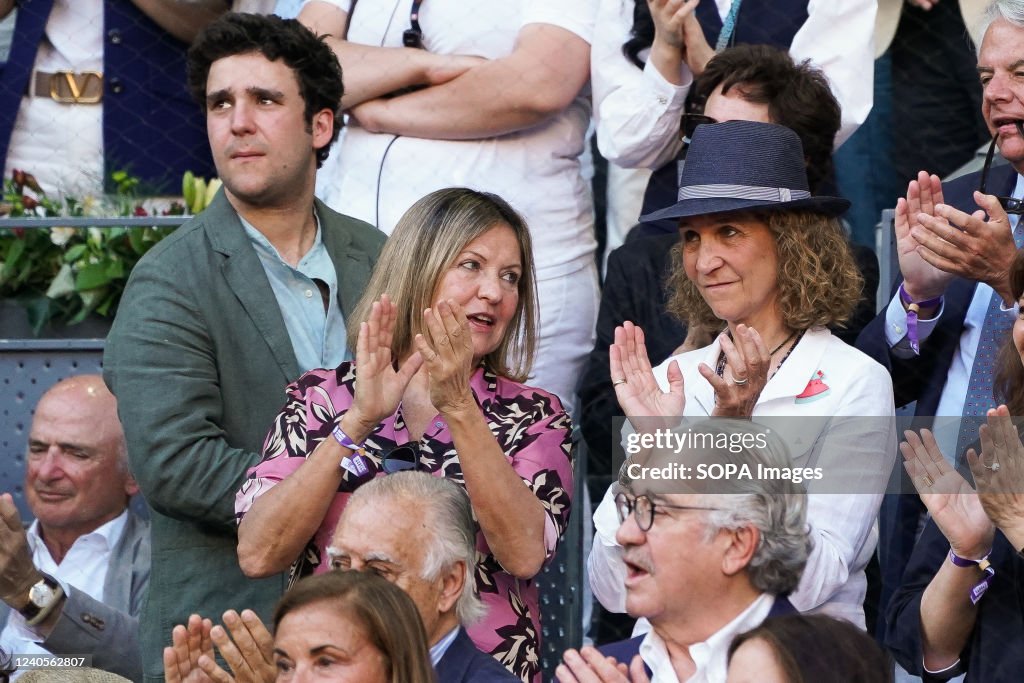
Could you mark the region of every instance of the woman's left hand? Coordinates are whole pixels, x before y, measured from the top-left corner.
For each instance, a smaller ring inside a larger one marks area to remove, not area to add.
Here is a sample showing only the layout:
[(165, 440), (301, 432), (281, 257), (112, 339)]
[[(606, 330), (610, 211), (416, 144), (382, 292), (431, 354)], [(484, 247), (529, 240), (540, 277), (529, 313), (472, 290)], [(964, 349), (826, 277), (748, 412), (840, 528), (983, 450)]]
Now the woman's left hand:
[(987, 423), (980, 428), (982, 453), (980, 458), (973, 449), (968, 449), (967, 458), (974, 477), (981, 504), (990, 520), (1017, 544), (1013, 547), (1018, 548), (1024, 541), (1024, 447), (1005, 404), (987, 412)]
[(716, 404), (712, 416), (750, 417), (762, 391), (768, 381), (768, 372), (771, 361), (769, 351), (757, 331), (741, 323), (736, 329), (737, 344), (724, 333), (720, 335), (720, 344), (727, 361), (727, 369), (725, 374), (732, 377), (719, 377), (714, 369), (703, 363), (698, 366), (699, 373), (712, 385), (715, 393)]
[(423, 314), (425, 334), (418, 334), (413, 342), (424, 359), (424, 366), (428, 372), (431, 403), (442, 415), (477, 406), (469, 384), (473, 373), (473, 342), (468, 320), (461, 306), (452, 300), (439, 301), (433, 309), (426, 309)]

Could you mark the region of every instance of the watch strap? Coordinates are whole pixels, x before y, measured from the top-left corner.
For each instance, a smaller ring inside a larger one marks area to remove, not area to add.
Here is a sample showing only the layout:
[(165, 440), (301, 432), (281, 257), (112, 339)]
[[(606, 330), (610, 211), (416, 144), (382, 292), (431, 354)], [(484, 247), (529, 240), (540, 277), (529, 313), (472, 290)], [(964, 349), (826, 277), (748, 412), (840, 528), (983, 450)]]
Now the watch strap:
[[(60, 603), (65, 594), (62, 585), (47, 574), (42, 574), (42, 579), (31, 587), (29, 591), (29, 603), (18, 612), (25, 618), (27, 626), (34, 626), (40, 623), (46, 619)], [(46, 605), (39, 605), (32, 598), (32, 591), (40, 584), (44, 584), (49, 587), (53, 594), (53, 598)]]

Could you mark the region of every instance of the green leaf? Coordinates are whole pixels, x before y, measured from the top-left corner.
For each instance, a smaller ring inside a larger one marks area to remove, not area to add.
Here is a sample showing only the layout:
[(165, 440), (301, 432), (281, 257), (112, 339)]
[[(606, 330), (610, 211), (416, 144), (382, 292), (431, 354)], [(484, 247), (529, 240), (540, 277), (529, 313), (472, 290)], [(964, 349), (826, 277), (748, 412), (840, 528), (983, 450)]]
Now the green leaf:
[(71, 294), (75, 292), (75, 281), (71, 265), (63, 264), (48, 288), (46, 292), (46, 297), (53, 299), (63, 297)]
[(128, 231), (128, 237), (132, 250), (137, 254), (142, 254), (146, 248), (144, 241), (145, 229), (132, 229)]
[(24, 298), (18, 301), (26, 311), (26, 316), (35, 336), (39, 336), (42, 330), (49, 321), (52, 316), (51, 304), (50, 300), (45, 297), (33, 297), (31, 298)]
[(5, 269), (5, 275), (9, 276), (14, 273), (20, 259), (25, 250), (26, 244), (26, 240), (22, 239), (16, 239), (12, 243), (8, 252), (4, 267)]
[(82, 257), (87, 250), (87, 246), (83, 244), (78, 244), (68, 249), (65, 254), (63, 259), (66, 265), (75, 261), (76, 261)]
[(76, 291), (81, 292), (84, 299), (86, 289), (89, 290), (109, 284), (111, 278), (107, 273), (107, 268), (106, 264), (100, 263), (95, 264), (90, 264), (80, 269), (75, 279), (75, 287)]

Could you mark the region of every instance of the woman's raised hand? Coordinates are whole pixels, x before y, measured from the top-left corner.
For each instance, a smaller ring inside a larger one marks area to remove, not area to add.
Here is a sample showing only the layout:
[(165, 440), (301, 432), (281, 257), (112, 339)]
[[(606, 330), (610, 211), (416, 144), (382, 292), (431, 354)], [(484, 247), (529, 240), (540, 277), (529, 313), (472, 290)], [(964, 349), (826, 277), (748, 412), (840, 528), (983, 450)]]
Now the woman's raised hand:
[(923, 428), (920, 436), (909, 430), (904, 432), (905, 441), (900, 444), (900, 449), (905, 459), (904, 465), (931, 516), (958, 556), (970, 559), (978, 559), (988, 553), (992, 546), (995, 527), (986, 515), (978, 495), (966, 480), (946, 461), (931, 432)]
[(615, 328), (614, 343), (609, 346), (610, 375), (619, 405), (627, 417), (681, 417), (685, 404), (683, 377), (677, 361), (672, 361), (668, 368), (669, 392), (663, 392), (656, 381), (647, 353), (642, 329), (627, 320), (623, 325)]
[(450, 299), (438, 302), (434, 308), (423, 310), (423, 320), (425, 333), (416, 335), (414, 342), (423, 359), (428, 374), (431, 403), (442, 414), (449, 414), (469, 408), (478, 409), (469, 383), (474, 371), (473, 342), (468, 320), (461, 306)]
[(990, 520), (1009, 537), (1024, 538), (1024, 446), (1006, 406), (1002, 405), (987, 412), (987, 424), (981, 426), (980, 433), (982, 453), (980, 457), (970, 448), (967, 453), (967, 459), (975, 479), (981, 504)]
[(421, 366), (423, 361), (420, 352), (413, 352), (396, 371), (393, 361), (391, 347), (396, 314), (395, 307), (386, 294), (372, 304), (369, 320), (360, 323), (356, 352), (356, 377), (353, 402), (350, 412), (355, 411), (355, 417), (368, 430), (372, 430), (382, 420), (396, 411), (409, 381)]
[(698, 366), (698, 371), (712, 386), (715, 392), (716, 406), (711, 415), (747, 418), (751, 416), (755, 405), (768, 380), (768, 372), (771, 361), (770, 354), (759, 333), (753, 328), (740, 323), (736, 329), (736, 344), (724, 332), (720, 336), (720, 345), (727, 362), (726, 376), (719, 377), (714, 369), (703, 363)]

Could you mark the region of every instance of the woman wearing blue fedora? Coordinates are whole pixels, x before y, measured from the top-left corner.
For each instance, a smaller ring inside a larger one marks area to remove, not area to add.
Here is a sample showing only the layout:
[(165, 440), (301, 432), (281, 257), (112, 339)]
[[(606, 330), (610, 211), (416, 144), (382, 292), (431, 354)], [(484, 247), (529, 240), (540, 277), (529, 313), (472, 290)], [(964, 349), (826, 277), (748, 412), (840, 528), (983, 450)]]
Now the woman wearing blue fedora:
[[(890, 376), (882, 366), (831, 334), (827, 326), (847, 320), (860, 295), (860, 278), (837, 217), (850, 205), (845, 199), (810, 195), (799, 138), (790, 129), (767, 123), (736, 121), (698, 126), (693, 136), (674, 204), (645, 216), (641, 220), (678, 219), (682, 239), (675, 250), (669, 310), (684, 320), (722, 330), (709, 346), (671, 357), (653, 370), (646, 355), (642, 330), (628, 322), (617, 329), (610, 353), (611, 375), (621, 409), (635, 430), (643, 432), (645, 418), (722, 416), (752, 418), (782, 432), (796, 467), (821, 467), (821, 479), (808, 479), (808, 517), (815, 546), (802, 580), (790, 599), (799, 610), (827, 612), (864, 627), (865, 567), (878, 541), (874, 523), (895, 454), (894, 404)], [(614, 536), (618, 523), (610, 492), (595, 513), (596, 534), (588, 568), (596, 597), (611, 611), (624, 611), (624, 566)]]

